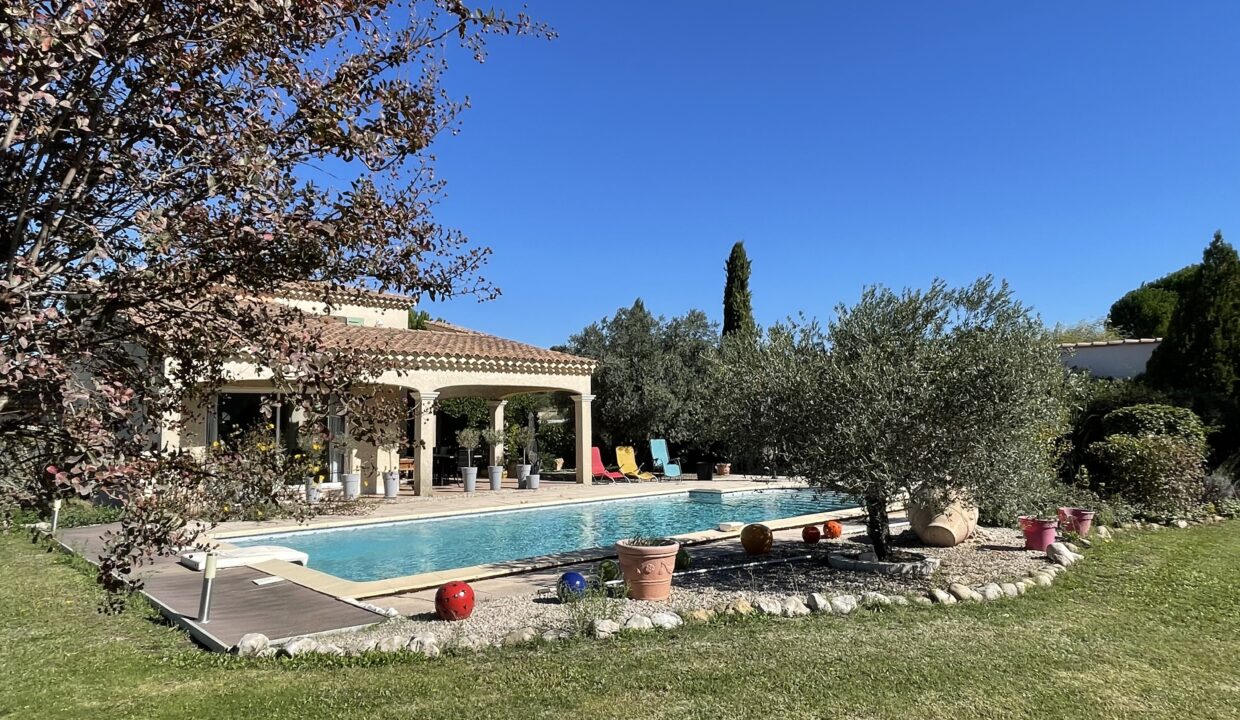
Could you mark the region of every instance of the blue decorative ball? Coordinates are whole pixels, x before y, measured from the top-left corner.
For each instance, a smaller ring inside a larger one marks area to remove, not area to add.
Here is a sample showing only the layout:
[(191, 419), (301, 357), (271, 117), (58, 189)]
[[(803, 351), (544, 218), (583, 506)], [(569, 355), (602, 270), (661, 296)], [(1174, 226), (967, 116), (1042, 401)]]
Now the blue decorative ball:
[(557, 585), (557, 594), (561, 602), (569, 602), (578, 599), (584, 595), (587, 589), (588, 584), (585, 576), (577, 572), (567, 572), (562, 575)]

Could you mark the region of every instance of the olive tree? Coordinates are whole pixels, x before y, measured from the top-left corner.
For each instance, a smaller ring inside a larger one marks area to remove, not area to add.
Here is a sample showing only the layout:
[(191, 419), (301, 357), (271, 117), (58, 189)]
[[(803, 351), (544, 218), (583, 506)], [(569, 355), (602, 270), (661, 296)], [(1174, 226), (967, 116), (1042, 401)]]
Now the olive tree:
[(854, 495), (864, 503), (870, 539), (879, 558), (890, 555), (889, 504), (905, 495), (944, 500), (952, 496), (977, 498), (1011, 489), (1037, 473), (1052, 473), (1050, 462), (1064, 417), (1063, 390), (1069, 381), (1053, 341), (1035, 316), (1014, 298), (1008, 287), (986, 279), (955, 289), (938, 280), (926, 291), (867, 288), (853, 307), (840, 306), (824, 331), (816, 321), (799, 321), (773, 327), (763, 337), (728, 343), (714, 382), (728, 394), (717, 410), (721, 428), (731, 443), (773, 457), (780, 466), (816, 485)]

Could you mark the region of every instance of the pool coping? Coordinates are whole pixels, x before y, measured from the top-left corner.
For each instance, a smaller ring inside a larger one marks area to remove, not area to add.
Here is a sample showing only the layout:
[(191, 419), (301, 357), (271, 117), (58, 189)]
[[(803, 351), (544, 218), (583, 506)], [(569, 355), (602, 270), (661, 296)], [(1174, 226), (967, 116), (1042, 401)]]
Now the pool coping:
[[(252, 563), (250, 567), (331, 596), (346, 600), (355, 600), (430, 589), (451, 581), (479, 581), (616, 557), (614, 546), (606, 546), (509, 561), (367, 581), (351, 581), (311, 568), (280, 560), (269, 560)], [(819, 513), (762, 521), (771, 530), (783, 530), (834, 520), (849, 520), (866, 515), (864, 507), (853, 507)], [(741, 531), (706, 530), (670, 536), (684, 545), (694, 545), (739, 537)], [(549, 503), (545, 506), (577, 504), (582, 501)], [(891, 506), (890, 510), (897, 511), (903, 508), (903, 503)], [(221, 547), (227, 549), (233, 545), (221, 542)], [(682, 490), (655, 494), (678, 494)], [(735, 490), (717, 490), (723, 494)], [(380, 522), (397, 522), (391, 519)], [(472, 513), (448, 513), (454, 515)], [(251, 532), (246, 535), (261, 534)]]

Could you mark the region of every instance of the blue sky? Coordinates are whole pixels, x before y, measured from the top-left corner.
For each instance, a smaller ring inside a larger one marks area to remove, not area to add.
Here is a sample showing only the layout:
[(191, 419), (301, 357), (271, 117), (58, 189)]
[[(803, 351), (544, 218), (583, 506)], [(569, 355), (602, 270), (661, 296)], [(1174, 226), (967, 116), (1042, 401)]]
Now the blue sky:
[(854, 301), (864, 285), (925, 286), (936, 276), (961, 284), (987, 272), (1004, 279), (1049, 322), (1101, 317), (1119, 294), (1196, 260), (1216, 228), (1240, 238), (1240, 2), (1063, 2), (531, 2), (529, 11), (560, 31), (556, 41), (499, 38), (484, 65), (458, 59), (447, 76), (447, 87), (472, 99), (459, 136), (443, 138), (434, 149), (449, 191), (438, 217), (495, 251), (485, 275), (503, 289), (502, 298), (481, 305), (469, 297), (425, 306), (436, 316), (505, 336), (550, 346), (641, 296), (654, 312), (673, 316), (696, 307), (719, 319), (726, 256), (734, 240), (744, 240), (754, 265), (751, 284), (757, 321), (766, 325), (800, 311), (823, 317), (838, 303)]

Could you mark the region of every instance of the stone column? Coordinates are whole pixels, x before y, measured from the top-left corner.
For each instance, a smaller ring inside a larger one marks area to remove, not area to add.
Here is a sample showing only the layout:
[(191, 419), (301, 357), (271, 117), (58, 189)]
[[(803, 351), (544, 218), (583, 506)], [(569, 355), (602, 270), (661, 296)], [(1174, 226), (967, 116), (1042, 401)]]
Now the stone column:
[[(488, 403), (492, 413), (491, 424), (491, 430), (498, 432), (503, 433), (504, 429), (504, 410), (507, 400), (493, 400)], [(502, 462), (504, 448), (503, 444), (501, 444), (490, 448), (490, 459), (489, 464), (492, 466), (499, 466)]]
[(578, 484), (592, 484), (591, 460), (592, 430), (591, 403), (595, 396), (582, 394), (573, 396), (575, 421), (576, 463), (576, 477)]
[(435, 402), (440, 393), (435, 392), (420, 392), (416, 394), (418, 401), (415, 410), (415, 424), (414, 452), (416, 471), (414, 485), (414, 491), (416, 496), (426, 496), (432, 494), (433, 476), (433, 453), (436, 440), (436, 414), (434, 410)]

